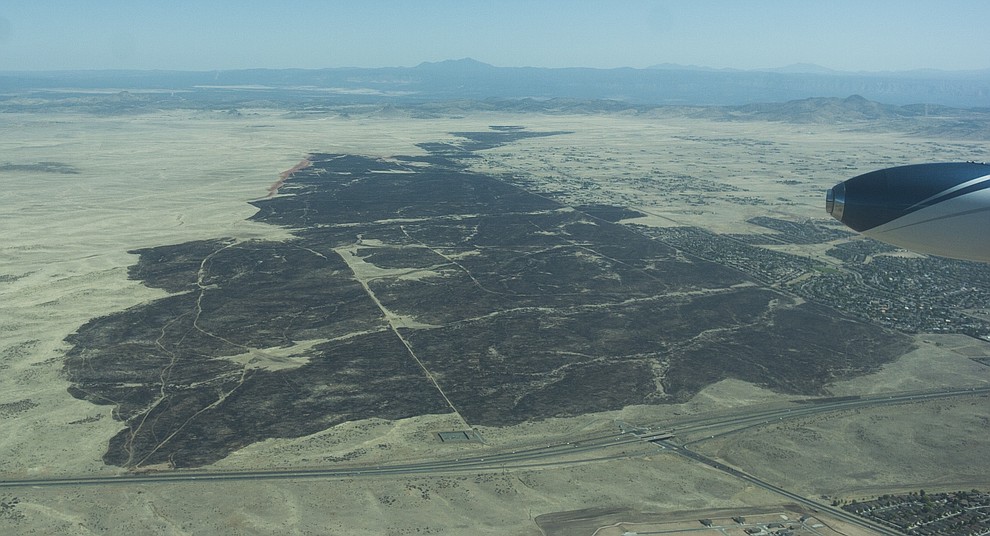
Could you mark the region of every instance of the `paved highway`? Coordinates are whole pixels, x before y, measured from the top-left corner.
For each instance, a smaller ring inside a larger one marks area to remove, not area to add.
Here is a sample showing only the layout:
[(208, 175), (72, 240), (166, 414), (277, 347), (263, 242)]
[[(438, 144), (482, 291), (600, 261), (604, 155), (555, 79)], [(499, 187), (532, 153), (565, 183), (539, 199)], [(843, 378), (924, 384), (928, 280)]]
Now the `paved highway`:
[(683, 447), (679, 447), (664, 440), (655, 442), (684, 457), (707, 465), (724, 472), (732, 476), (746, 481), (761, 488), (780, 495), (809, 507), (816, 512), (826, 512), (836, 518), (881, 534), (892, 536), (904, 536), (901, 532), (848, 512), (841, 509), (817, 502), (768, 483), (740, 470), (722, 464), (717, 461)]
[(613, 460), (655, 452), (644, 440), (668, 435), (637, 436), (629, 434), (616, 434), (586, 439), (581, 441), (556, 444), (482, 456), (401, 464), (342, 466), (331, 468), (275, 469), (240, 471), (190, 471), (182, 470), (85, 477), (37, 478), (0, 481), (0, 488), (129, 484), (140, 483), (241, 480), (321, 478), (344, 478), (397, 475), (434, 474), (528, 468), (538, 468)]
[[(672, 428), (659, 425), (642, 429), (636, 434), (619, 432), (562, 443), (544, 445), (508, 452), (449, 460), (435, 460), (413, 463), (306, 469), (281, 469), (238, 471), (172, 471), (156, 473), (129, 473), (113, 476), (17, 479), (0, 481), (0, 488), (33, 487), (95, 486), (154, 483), (208, 482), (239, 480), (333, 478), (337, 479), (369, 477), (427, 475), (514, 469), (530, 469), (615, 460), (649, 454), (659, 446), (679, 455), (722, 471), (730, 475), (835, 517), (882, 534), (894, 535), (898, 532), (866, 519), (784, 490), (760, 479), (690, 450), (692, 444), (766, 424), (829, 412), (957, 397), (990, 394), (990, 386), (964, 389), (902, 393), (891, 395), (819, 399), (775, 409), (762, 409), (719, 417), (699, 417), (682, 421)], [(670, 441), (674, 434), (682, 438), (696, 434), (707, 434), (703, 438), (691, 440), (678, 445)]]
[(795, 501), (809, 507), (814, 511), (823, 511), (840, 520), (889, 536), (900, 536), (901, 532), (868, 519), (796, 494), (691, 450), (689, 446), (705, 441), (775, 422), (827, 412), (870, 407), (918, 402), (936, 399), (990, 394), (990, 387), (923, 392), (912, 392), (870, 397), (847, 397), (812, 400), (805, 407), (777, 409), (750, 413), (739, 416), (719, 418), (692, 422), (675, 429), (679, 435), (715, 431), (719, 432), (677, 445), (667, 439), (655, 439), (651, 441), (676, 454), (709, 466), (764, 489)]
[(817, 414), (844, 410), (919, 402), (930, 400), (965, 396), (990, 394), (990, 386), (932, 391), (915, 391), (881, 395), (812, 399), (802, 404), (796, 404), (774, 409), (752, 411), (737, 415), (730, 415), (712, 418), (697, 418), (669, 429), (684, 441), (689, 435), (702, 434), (702, 437), (686, 442), (685, 445), (690, 445), (750, 428), (785, 420), (810, 416)]

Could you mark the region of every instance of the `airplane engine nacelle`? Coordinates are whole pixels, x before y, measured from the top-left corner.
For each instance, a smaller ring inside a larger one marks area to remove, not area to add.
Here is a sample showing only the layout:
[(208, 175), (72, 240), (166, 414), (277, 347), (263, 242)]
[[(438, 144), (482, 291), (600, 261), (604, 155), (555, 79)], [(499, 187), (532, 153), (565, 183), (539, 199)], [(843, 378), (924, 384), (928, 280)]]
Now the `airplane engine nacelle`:
[(963, 163), (936, 163), (901, 166), (870, 172), (847, 180), (829, 189), (826, 195), (826, 210), (834, 217), (852, 229), (872, 238), (917, 252), (961, 259), (990, 262), (990, 164), (967, 162)]

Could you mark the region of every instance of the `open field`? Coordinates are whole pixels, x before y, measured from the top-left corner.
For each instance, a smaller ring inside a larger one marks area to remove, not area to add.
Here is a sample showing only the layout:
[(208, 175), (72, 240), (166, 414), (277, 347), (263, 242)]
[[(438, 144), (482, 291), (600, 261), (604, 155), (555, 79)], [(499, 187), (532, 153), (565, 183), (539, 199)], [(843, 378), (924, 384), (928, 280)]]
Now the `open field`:
[(769, 533), (785, 530), (796, 536), (809, 535), (826, 536), (870, 534), (859, 528), (821, 514), (816, 514), (793, 506), (771, 510), (753, 509), (737, 511), (727, 510), (702, 510), (687, 512), (674, 512), (664, 515), (602, 509), (593, 509), (542, 516), (536, 520), (546, 535), (593, 534), (600, 536), (621, 536), (631, 532), (639, 534), (674, 534), (745, 536), (754, 533)]
[[(838, 181), (875, 168), (923, 161), (985, 159), (990, 143), (922, 138), (891, 132), (865, 132), (860, 126), (712, 121), (677, 116), (476, 114), (453, 118), (294, 116), (271, 110), (242, 110), (240, 116), (183, 111), (122, 117), (58, 114), (5, 114), (0, 120), (0, 186), (5, 207), (0, 219), (5, 236), (0, 249), (0, 443), (2, 479), (117, 474), (126, 470), (104, 463), (109, 441), (124, 428), (114, 405), (97, 405), (73, 396), (63, 367), (69, 336), (93, 318), (130, 310), (168, 295), (127, 276), (139, 258), (131, 251), (212, 240), (285, 242), (292, 236), (283, 228), (249, 219), (280, 174), (313, 152), (387, 156), (428, 156), (418, 143), (457, 140), (450, 132), (485, 132), (490, 125), (522, 125), (530, 131), (568, 131), (557, 136), (528, 138), (480, 152), (471, 167), (568, 206), (607, 205), (628, 207), (647, 215), (635, 223), (662, 228), (693, 226), (718, 234), (766, 234), (768, 229), (747, 221), (757, 216), (829, 224), (821, 192)], [(108, 529), (163, 533), (355, 533), (540, 534), (535, 516), (599, 507), (649, 512), (777, 507), (780, 497), (643, 443), (625, 459), (565, 466), (429, 476), (215, 483), (182, 483), (0, 490), (0, 502), (17, 498), (16, 507), (0, 509), (0, 533), (96, 533)], [(987, 397), (838, 412), (699, 443), (698, 450), (782, 487), (813, 497), (855, 498), (897, 490), (987, 488), (990, 409)], [(691, 416), (785, 403), (801, 396), (772, 391), (738, 379), (727, 379), (702, 387), (688, 399), (666, 404), (631, 404), (605, 411), (490, 420), (477, 426), (484, 443), (440, 443), (435, 433), (464, 427), (457, 415), (442, 412), (392, 419), (363, 417), (298, 437), (270, 437), (233, 450), (207, 468), (236, 469), (321, 466), (336, 463), (373, 464), (480, 456), (616, 431), (619, 422), (657, 426)], [(963, 335), (919, 335), (908, 338), (914, 349), (870, 375), (825, 383), (823, 394), (847, 396), (990, 384), (990, 368), (973, 359), (990, 356), (990, 344)], [(841, 267), (826, 251), (839, 241), (775, 245), (770, 248)], [(382, 255), (375, 266), (355, 248), (340, 248), (352, 269), (376, 270), (391, 261)], [(275, 370), (294, 354), (268, 355)], [(248, 369), (251, 357), (231, 356), (230, 362)], [(445, 342), (412, 340), (424, 347), (444, 347)], [(413, 315), (403, 329), (413, 329), (424, 319)], [(474, 414), (486, 415), (482, 398)]]

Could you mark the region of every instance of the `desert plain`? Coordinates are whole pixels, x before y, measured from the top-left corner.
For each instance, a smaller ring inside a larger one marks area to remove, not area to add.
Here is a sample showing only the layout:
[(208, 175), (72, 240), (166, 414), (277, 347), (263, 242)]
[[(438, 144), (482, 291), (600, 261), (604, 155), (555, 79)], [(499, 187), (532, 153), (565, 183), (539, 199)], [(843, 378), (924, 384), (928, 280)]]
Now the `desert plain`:
[[(179, 110), (126, 116), (6, 113), (0, 121), (0, 183), (4, 208), (0, 217), (0, 431), (0, 481), (126, 475), (130, 470), (104, 462), (108, 441), (124, 427), (113, 407), (72, 397), (63, 366), (69, 337), (89, 321), (168, 296), (127, 276), (139, 250), (200, 240), (283, 241), (292, 237), (285, 228), (249, 219), (280, 176), (314, 152), (382, 157), (427, 155), (420, 143), (459, 140), (454, 133), (486, 131), (495, 124), (560, 135), (527, 138), (479, 152), (469, 166), (567, 206), (625, 206), (644, 215), (624, 222), (657, 229), (696, 227), (715, 234), (759, 234), (767, 231), (749, 220), (759, 217), (830, 225), (822, 192), (840, 180), (877, 168), (923, 161), (986, 160), (990, 143), (981, 139), (937, 138), (872, 123), (721, 121), (675, 113), (520, 114), (479, 112), (428, 118), (392, 113), (299, 115), (271, 109), (241, 109), (239, 114)], [(692, 512), (783, 512), (796, 507), (786, 498), (680, 456), (654, 443), (640, 440), (596, 456), (562, 455), (559, 463), (412, 474), (217, 481), (99, 483), (90, 485), (0, 487), (0, 532), (7, 534), (547, 534), (538, 516), (597, 508), (628, 513), (630, 524), (688, 520)], [(826, 503), (924, 489), (931, 491), (990, 487), (990, 399), (977, 395), (833, 412), (769, 423), (697, 443), (696, 450), (780, 487)], [(489, 456), (583, 441), (630, 426), (662, 430), (692, 417), (784, 407), (807, 396), (784, 393), (735, 379), (724, 379), (677, 403), (643, 404), (574, 416), (543, 417), (503, 426), (475, 426), (483, 441), (440, 442), (436, 432), (461, 429), (465, 423), (451, 413), (350, 421), (299, 438), (269, 438), (248, 445), (201, 469), (218, 472), (323, 467), (369, 467)], [(825, 396), (848, 397), (988, 386), (990, 343), (964, 334), (909, 334), (912, 350), (871, 373), (827, 383)], [(767, 248), (841, 268), (841, 263), (825, 254), (835, 243), (773, 244)], [(605, 515), (600, 528), (621, 521)]]

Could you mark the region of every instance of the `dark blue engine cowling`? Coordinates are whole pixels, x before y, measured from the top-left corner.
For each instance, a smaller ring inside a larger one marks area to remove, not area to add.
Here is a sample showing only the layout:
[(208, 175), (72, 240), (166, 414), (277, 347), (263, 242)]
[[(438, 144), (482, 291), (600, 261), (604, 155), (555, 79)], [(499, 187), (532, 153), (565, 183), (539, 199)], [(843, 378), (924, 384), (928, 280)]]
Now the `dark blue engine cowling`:
[(952, 189), (966, 182), (990, 174), (990, 165), (976, 162), (936, 163), (901, 166), (871, 172), (854, 177), (838, 184), (826, 193), (826, 210), (842, 223), (859, 232), (866, 231), (915, 211), (955, 197), (990, 187), (990, 180), (960, 188)]

